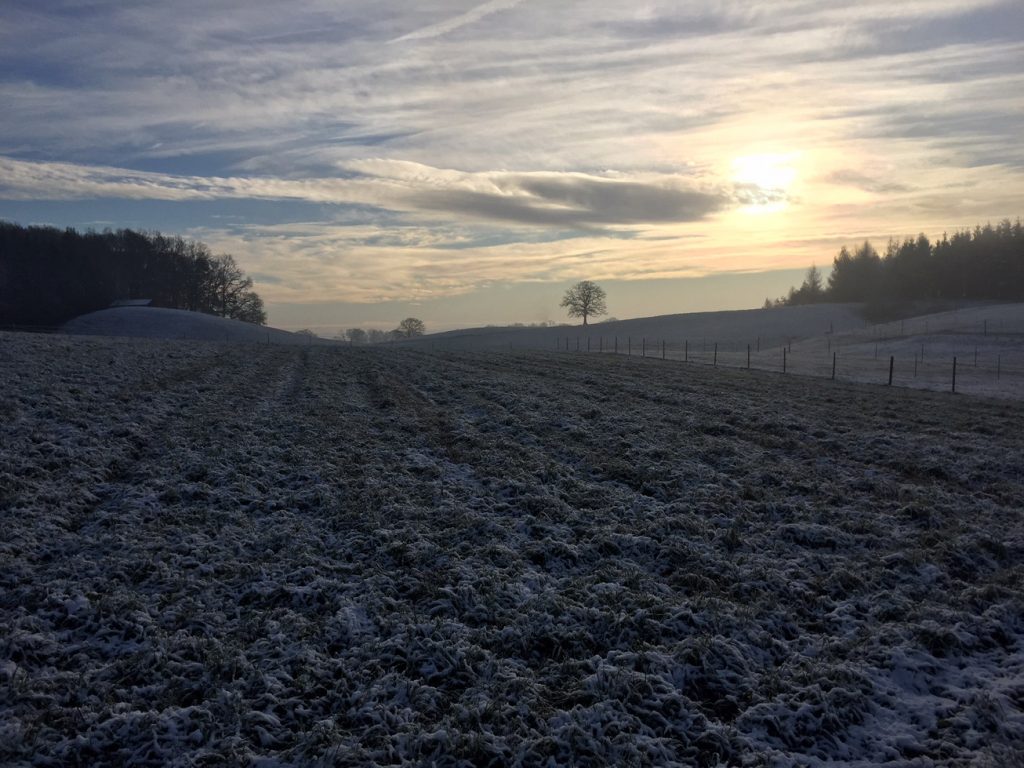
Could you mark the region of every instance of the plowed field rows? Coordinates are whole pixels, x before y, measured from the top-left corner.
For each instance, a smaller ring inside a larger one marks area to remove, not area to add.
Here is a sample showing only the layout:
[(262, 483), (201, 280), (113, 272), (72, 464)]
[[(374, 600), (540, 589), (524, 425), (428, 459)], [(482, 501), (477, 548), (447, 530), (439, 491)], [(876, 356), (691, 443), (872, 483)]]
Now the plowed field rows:
[(580, 765), (1007, 765), (1024, 763), (1024, 406), (956, 396), (595, 355), (446, 353), (370, 349), (259, 347), (3, 334), (0, 351), (0, 763), (101, 764)]

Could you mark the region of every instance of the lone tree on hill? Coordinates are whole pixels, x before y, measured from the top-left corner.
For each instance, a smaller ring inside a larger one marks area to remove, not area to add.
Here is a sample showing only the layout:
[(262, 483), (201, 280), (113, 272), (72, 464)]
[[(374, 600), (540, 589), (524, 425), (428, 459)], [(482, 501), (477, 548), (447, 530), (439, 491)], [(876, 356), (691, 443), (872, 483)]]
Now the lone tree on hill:
[(606, 300), (606, 292), (594, 282), (587, 280), (578, 283), (568, 290), (559, 305), (567, 308), (567, 312), (570, 317), (582, 317), (584, 327), (587, 323), (588, 317), (602, 315), (607, 313)]
[(401, 321), (396, 331), (397, 336), (403, 338), (411, 338), (424, 335), (425, 331), (425, 324), (419, 319), (410, 317)]

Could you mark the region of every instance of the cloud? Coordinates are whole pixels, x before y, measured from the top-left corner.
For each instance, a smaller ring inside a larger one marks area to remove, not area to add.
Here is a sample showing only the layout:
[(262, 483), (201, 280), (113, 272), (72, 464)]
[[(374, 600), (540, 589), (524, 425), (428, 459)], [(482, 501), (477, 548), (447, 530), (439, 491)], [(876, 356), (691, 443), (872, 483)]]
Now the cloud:
[[(0, 196), (10, 199), (71, 199), (93, 197), (179, 201), (203, 199), (286, 199), (340, 205), (369, 205), (410, 214), (425, 212), (530, 226), (589, 229), (648, 224), (698, 221), (737, 202), (722, 192), (699, 191), (683, 187), (679, 178), (632, 181), (575, 174), (489, 172), (468, 173), (405, 162), (382, 160), (358, 162), (346, 174), (335, 178), (285, 179), (270, 177), (215, 177), (179, 176), (98, 166), (20, 161), (0, 156)], [(743, 194), (738, 200), (749, 202)]]
[(824, 181), (832, 184), (852, 186), (865, 191), (878, 194), (901, 193), (911, 192), (913, 188), (907, 185), (897, 182), (879, 180), (870, 176), (851, 169), (842, 169), (833, 172), (824, 177)]
[(438, 23), (430, 25), (406, 34), (392, 41), (394, 43), (428, 39), (442, 36), (468, 25), (472, 24), (492, 14), (518, 6), (522, 0), (492, 0), (466, 12)]
[[(801, 266), (831, 258), (821, 239), (859, 240), (942, 230), (1024, 211), (1023, 44), (1020, 3), (970, 0), (720, 2), (710, 9), (668, 0), (627, 3), (434, 0), (428, 4), (321, 0), (227, 0), (214, 8), (203, 0), (170, 3), (76, 2), (32, 3), (14, 0), (0, 4), (0, 200), (18, 200), (6, 210), (53, 212), (44, 201), (75, 200), (91, 219), (140, 221), (152, 228), (180, 227), (193, 208), (245, 213), (207, 234), (263, 275), (270, 295), (291, 297), (438, 295), (499, 281), (656, 274)], [(736, 182), (734, 160), (752, 156), (793, 156), (794, 182), (785, 189)], [(288, 208), (287, 218), (258, 212)]]
[(729, 201), (725, 195), (673, 188), (662, 184), (616, 181), (573, 176), (507, 174), (495, 179), (500, 191), (484, 192), (467, 189), (438, 190), (415, 193), (412, 197), (421, 208), (478, 218), (535, 225), (584, 228), (666, 222), (678, 223), (701, 220), (726, 206)]

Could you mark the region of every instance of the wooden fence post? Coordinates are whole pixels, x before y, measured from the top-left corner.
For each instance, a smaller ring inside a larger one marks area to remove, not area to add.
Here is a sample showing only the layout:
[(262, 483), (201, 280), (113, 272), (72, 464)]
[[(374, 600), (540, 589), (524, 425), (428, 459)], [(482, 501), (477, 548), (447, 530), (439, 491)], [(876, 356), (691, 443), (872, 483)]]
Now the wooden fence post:
[(952, 378), (952, 392), (955, 393), (956, 391), (956, 376), (957, 362), (957, 358), (955, 355), (953, 359)]
[(714, 346), (714, 353), (713, 366), (717, 368), (717, 358), (718, 346), (717, 341)]
[(834, 382), (836, 374), (836, 354), (837, 353), (833, 352), (832, 369), (831, 378)]
[(890, 360), (888, 382), (888, 386), (892, 386), (894, 365), (894, 356), (890, 356)]

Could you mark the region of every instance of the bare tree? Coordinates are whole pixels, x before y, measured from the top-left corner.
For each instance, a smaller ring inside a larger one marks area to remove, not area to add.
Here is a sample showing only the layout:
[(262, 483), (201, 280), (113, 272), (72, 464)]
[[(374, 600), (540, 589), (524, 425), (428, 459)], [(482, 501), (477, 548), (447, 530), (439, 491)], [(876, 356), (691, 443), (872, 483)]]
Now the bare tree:
[(351, 345), (360, 345), (368, 343), (368, 336), (365, 330), (358, 328), (351, 328), (344, 331), (344, 336)]
[(425, 324), (419, 319), (410, 317), (401, 321), (396, 331), (396, 336), (400, 338), (412, 338), (418, 336), (422, 336), (425, 332)]
[(578, 283), (568, 290), (559, 305), (566, 308), (570, 317), (582, 317), (584, 327), (588, 324), (588, 317), (602, 315), (607, 313), (606, 300), (606, 292), (594, 282), (587, 280)]

